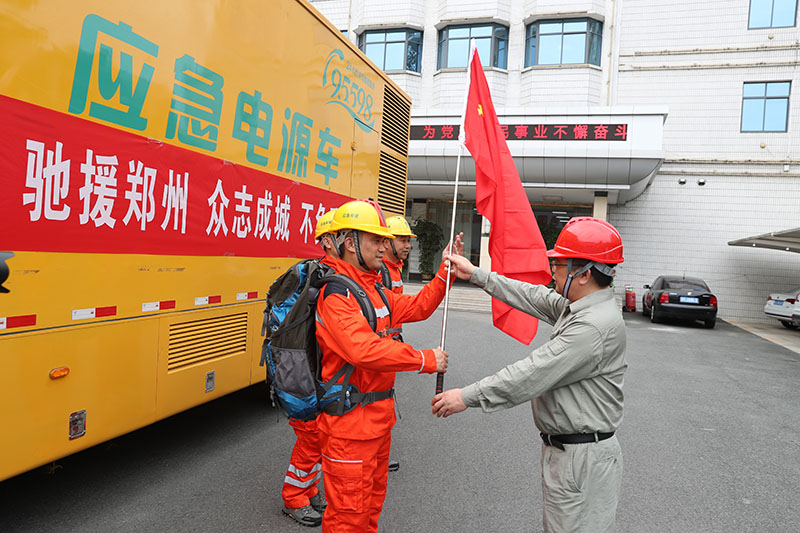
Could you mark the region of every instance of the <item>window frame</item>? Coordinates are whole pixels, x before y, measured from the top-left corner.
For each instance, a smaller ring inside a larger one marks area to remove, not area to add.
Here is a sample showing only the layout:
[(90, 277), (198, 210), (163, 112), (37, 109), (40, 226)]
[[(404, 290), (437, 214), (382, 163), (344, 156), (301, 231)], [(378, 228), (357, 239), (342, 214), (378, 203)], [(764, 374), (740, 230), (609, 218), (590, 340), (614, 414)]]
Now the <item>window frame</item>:
[(794, 17), (790, 25), (782, 25), (776, 26), (774, 23), (775, 0), (771, 0), (770, 25), (766, 26), (751, 26), (751, 19), (753, 4), (753, 0), (749, 0), (747, 30), (751, 30), (781, 28), (791, 28), (797, 26), (797, 14), (800, 0), (794, 0)]
[[(490, 51), (489, 63), (484, 65), (484, 68), (496, 68), (504, 70), (508, 69), (509, 26), (496, 22), (477, 22), (468, 24), (452, 24), (439, 29), (437, 37), (437, 70), (450, 69), (466, 69), (466, 66), (451, 67), (447, 64), (449, 59), (447, 43), (453, 40), (466, 40), (468, 44), (471, 38), (487, 38), (486, 36), (472, 37), (472, 30), (475, 28), (482, 28), (489, 27)], [(449, 34), (451, 30), (469, 28), (469, 35), (466, 37), (460, 37), (450, 38)], [(506, 33), (504, 39), (497, 36), (497, 30), (502, 30)], [(500, 65), (498, 60), (501, 50), (503, 55), (503, 64)], [(500, 45), (501, 41), (503, 44), (502, 48)], [(466, 59), (469, 61), (469, 54)]]
[[(740, 133), (788, 133), (790, 112), (790, 105), (792, 80), (773, 80), (771, 81), (751, 81), (743, 82), (742, 89), (742, 98), (740, 118)], [(764, 129), (766, 120), (766, 104), (767, 100), (786, 100), (786, 111), (783, 130), (768, 130)], [(745, 100), (759, 100), (763, 101), (762, 114), (762, 124), (760, 130), (743, 130), (745, 110)], [(777, 83), (789, 83), (788, 94), (785, 96), (768, 96), (768, 85)], [(765, 84), (764, 96), (744, 96), (745, 86), (754, 84)]]
[[(396, 28), (379, 28), (367, 29), (358, 34), (358, 48), (367, 56), (366, 47), (369, 44), (383, 44), (383, 59), (382, 64), (378, 65), (384, 72), (408, 72), (421, 73), (423, 38), (423, 30), (407, 27), (398, 27)], [(386, 69), (386, 53), (388, 44), (400, 43), (401, 41), (404, 45), (403, 52), (403, 68), (399, 69), (394, 68)], [(417, 48), (416, 69), (409, 68), (409, 51), (413, 36), (419, 35), (418, 43), (415, 43)], [(405, 36), (403, 40), (387, 40), (388, 33), (404, 32)], [(371, 42), (367, 42), (367, 34), (383, 34), (383, 40)]]
[[(579, 17), (577, 18), (551, 19), (540, 19), (533, 21), (525, 26), (524, 51), (524, 68), (533, 67), (554, 67), (568, 65), (588, 65), (602, 67), (603, 21), (590, 17)], [(539, 59), (539, 53), (542, 47), (535, 42), (540, 40), (542, 35), (539, 28), (542, 23), (562, 23), (562, 29), (560, 33), (549, 33), (544, 35), (561, 35), (560, 59), (558, 63), (540, 64)], [(580, 63), (563, 63), (564, 48), (563, 44), (565, 35), (581, 35), (585, 35), (584, 44), (584, 61)], [(586, 29), (581, 31), (564, 31), (563, 24), (571, 22), (586, 22)], [(593, 39), (599, 40), (597, 63), (592, 62), (590, 55), (592, 47), (591, 46)], [(599, 26), (599, 32), (593, 31), (593, 23)], [(533, 58), (531, 58), (531, 41), (534, 41), (533, 50)]]

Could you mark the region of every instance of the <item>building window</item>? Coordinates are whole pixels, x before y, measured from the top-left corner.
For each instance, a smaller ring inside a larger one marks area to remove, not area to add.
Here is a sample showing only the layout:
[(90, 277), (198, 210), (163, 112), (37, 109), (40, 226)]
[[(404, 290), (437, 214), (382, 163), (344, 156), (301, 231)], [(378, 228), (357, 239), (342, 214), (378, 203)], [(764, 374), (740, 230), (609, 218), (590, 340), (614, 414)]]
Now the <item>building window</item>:
[(601, 60), (602, 36), (602, 23), (593, 19), (583, 19), (545, 20), (534, 22), (526, 27), (526, 37), (525, 66), (540, 65), (589, 64), (600, 66)]
[(384, 71), (401, 70), (420, 72), (420, 62), (422, 47), (422, 32), (408, 29), (395, 29), (393, 30), (371, 30), (363, 32), (358, 38), (359, 48), (379, 67)]
[(508, 27), (496, 24), (477, 24), (475, 25), (467, 25), (449, 26), (439, 31), (438, 56), (438, 68), (466, 68), (469, 60), (470, 39), (475, 39), (477, 50), (483, 66), (507, 69)]
[(790, 85), (790, 81), (777, 82), (744, 83), (743, 90), (741, 132), (787, 132)]
[(791, 27), (795, 26), (797, 6), (798, 0), (750, 0), (750, 9), (748, 25), (748, 29)]

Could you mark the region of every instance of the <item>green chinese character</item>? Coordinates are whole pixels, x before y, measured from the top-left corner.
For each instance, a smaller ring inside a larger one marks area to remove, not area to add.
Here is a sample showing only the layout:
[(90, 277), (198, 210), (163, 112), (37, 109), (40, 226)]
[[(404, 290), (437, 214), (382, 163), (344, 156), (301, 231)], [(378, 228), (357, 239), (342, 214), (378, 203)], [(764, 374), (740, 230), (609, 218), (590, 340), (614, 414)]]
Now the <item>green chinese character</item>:
[(313, 120), (296, 111), (293, 116), (289, 107), (285, 109), (285, 115), (286, 120), (292, 119), (290, 132), (285, 123), (282, 126), (283, 143), (278, 166), (278, 170), (290, 173), (300, 177), (306, 177), (306, 166), (310, 148), (311, 128), (313, 124)]
[(338, 167), (339, 159), (333, 155), (333, 147), (341, 148), (341, 140), (337, 138), (330, 133), (330, 127), (324, 130), (320, 130), (319, 133), (320, 142), (317, 153), (319, 161), (324, 164), (315, 164), (315, 172), (325, 177), (325, 184), (329, 186), (329, 180), (338, 178), (338, 170), (333, 167)]
[(166, 138), (173, 139), (177, 130), (178, 140), (184, 144), (215, 152), (222, 107), (224, 78), (218, 74), (196, 63), (194, 57), (185, 55), (175, 61), (175, 82), (173, 92), (174, 97), (171, 102), (171, 110), (169, 114), (166, 133)]
[[(273, 112), (271, 106), (262, 100), (260, 91), (255, 91), (253, 95), (242, 92), (238, 94), (233, 131), (233, 137), (239, 140), (247, 142), (247, 148), (246, 157), (249, 162), (263, 166), (268, 165), (268, 157), (255, 152), (255, 146), (265, 150), (269, 148)], [(247, 125), (247, 131), (241, 126)]]
[[(118, 93), (119, 105), (128, 108), (124, 110), (94, 102), (90, 106), (89, 115), (101, 120), (140, 131), (145, 130), (148, 121), (140, 115), (154, 71), (154, 67), (145, 62), (140, 71), (134, 88), (133, 56), (120, 50), (119, 57), (119, 69), (115, 77), (113, 71), (113, 63), (114, 49), (101, 43), (98, 61), (97, 78), (98, 89), (101, 96), (105, 101), (111, 101)], [(86, 106), (97, 47), (98, 36), (101, 32), (153, 57), (157, 57), (159, 48), (156, 44), (132, 32), (131, 26), (123, 23), (115, 24), (93, 13), (84, 18), (68, 111), (75, 114), (82, 114)]]

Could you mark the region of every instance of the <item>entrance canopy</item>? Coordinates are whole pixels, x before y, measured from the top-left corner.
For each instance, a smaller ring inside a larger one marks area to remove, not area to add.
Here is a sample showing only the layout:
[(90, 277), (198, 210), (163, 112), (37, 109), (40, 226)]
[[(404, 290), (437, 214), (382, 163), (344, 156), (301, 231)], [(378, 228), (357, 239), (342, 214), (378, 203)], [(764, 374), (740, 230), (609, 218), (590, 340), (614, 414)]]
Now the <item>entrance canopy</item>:
[(800, 228), (794, 228), (745, 238), (737, 240), (731, 241), (728, 244), (732, 246), (739, 246), (765, 248), (800, 253)]
[[(662, 140), (667, 107), (640, 105), (607, 107), (566, 107), (503, 109), (499, 110), (499, 120), (526, 193), (531, 202), (592, 204), (596, 191), (606, 192), (609, 204), (624, 204), (641, 194), (656, 174), (665, 157)], [(443, 199), (451, 197), (457, 164), (460, 111), (455, 113), (436, 110), (420, 110), (412, 112), (408, 173), (408, 194), (410, 198)], [(460, 199), (471, 200), (475, 199), (475, 168), (469, 152), (465, 150), (462, 155), (460, 170)]]

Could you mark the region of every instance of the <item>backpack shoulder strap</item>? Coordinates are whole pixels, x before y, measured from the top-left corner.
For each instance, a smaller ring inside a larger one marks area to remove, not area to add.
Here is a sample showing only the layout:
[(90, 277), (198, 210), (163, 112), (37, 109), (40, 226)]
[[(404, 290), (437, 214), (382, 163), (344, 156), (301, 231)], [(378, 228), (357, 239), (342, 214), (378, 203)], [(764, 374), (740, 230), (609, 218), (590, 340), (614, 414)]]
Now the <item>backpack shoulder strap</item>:
[(392, 322), (391, 306), (387, 297), (385, 291), (391, 291), (386, 286), (376, 282), (376, 289), (380, 297), (384, 303), (388, 313), (390, 326)]
[(388, 266), (383, 262), (381, 262), (381, 266), (380, 271), (381, 275), (382, 283), (386, 288), (391, 289), (392, 285), (391, 275)]
[(319, 285), (329, 284), (333, 284), (344, 287), (354, 295), (360, 306), (362, 313), (373, 331), (377, 331), (377, 317), (375, 309), (364, 288), (353, 279), (343, 274), (334, 273), (326, 275), (320, 278)]

